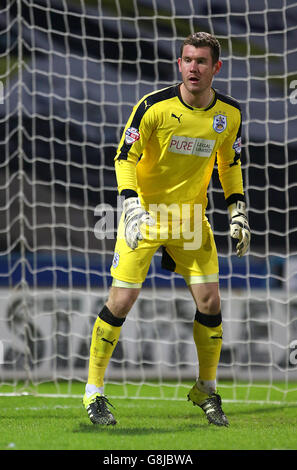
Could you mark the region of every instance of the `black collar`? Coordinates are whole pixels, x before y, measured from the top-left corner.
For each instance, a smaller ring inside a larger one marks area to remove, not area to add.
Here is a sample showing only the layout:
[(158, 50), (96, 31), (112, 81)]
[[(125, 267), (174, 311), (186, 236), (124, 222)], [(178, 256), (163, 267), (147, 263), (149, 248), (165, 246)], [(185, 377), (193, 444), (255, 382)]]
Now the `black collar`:
[[(180, 87), (182, 83), (180, 83), (175, 86), (176, 95), (184, 106), (191, 110), (195, 110), (195, 108), (189, 105), (183, 101), (180, 91)], [(214, 98), (208, 107), (204, 109), (204, 111), (208, 111), (210, 109), (216, 104), (217, 98), (217, 93), (215, 89), (213, 89), (215, 94)]]

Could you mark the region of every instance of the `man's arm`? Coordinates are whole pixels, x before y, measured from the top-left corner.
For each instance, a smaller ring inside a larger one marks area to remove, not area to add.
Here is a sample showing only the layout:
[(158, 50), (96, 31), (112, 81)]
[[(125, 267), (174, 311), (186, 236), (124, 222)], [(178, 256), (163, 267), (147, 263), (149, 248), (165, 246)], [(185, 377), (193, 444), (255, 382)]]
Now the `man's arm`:
[(137, 191), (137, 185), (136, 166), (139, 159), (151, 134), (151, 125), (152, 117), (145, 113), (147, 108), (144, 104), (144, 99), (133, 108), (133, 110), (124, 130), (117, 152), (115, 159), (115, 167), (118, 189), (119, 194), (125, 198), (123, 205), (126, 244), (133, 250), (138, 246), (138, 242), (143, 239), (141, 228), (141, 224), (152, 225), (156, 224), (154, 220), (142, 206)]
[(241, 115), (240, 110), (236, 110), (237, 120), (233, 130), (218, 151), (217, 156), (219, 177), (224, 193), (230, 217), (230, 233), (231, 237), (238, 240), (236, 247), (236, 254), (240, 257), (244, 255), (249, 249), (251, 235), (246, 210), (246, 206), (244, 194), (240, 156), (241, 152)]

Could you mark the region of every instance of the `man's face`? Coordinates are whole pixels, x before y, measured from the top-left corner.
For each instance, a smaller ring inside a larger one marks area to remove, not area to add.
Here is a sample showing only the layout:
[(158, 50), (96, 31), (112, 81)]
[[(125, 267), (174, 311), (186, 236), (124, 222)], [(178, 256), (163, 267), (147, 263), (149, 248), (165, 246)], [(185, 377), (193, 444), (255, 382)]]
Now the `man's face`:
[(178, 59), (179, 70), (181, 73), (183, 82), (188, 92), (192, 94), (200, 94), (211, 87), (213, 78), (220, 70), (222, 64), (220, 60), (215, 64), (213, 64), (211, 53), (211, 49), (208, 47), (197, 47), (190, 45), (184, 45), (182, 57)]

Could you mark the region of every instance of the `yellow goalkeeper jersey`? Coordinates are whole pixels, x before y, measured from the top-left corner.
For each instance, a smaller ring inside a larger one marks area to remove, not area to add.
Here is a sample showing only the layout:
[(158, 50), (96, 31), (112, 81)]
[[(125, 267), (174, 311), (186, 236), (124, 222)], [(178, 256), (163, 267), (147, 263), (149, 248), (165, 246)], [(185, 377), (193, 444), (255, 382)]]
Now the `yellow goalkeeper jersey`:
[(135, 105), (127, 123), (117, 150), (115, 166), (119, 193), (124, 189), (135, 190), (145, 205), (153, 203), (158, 204), (184, 203), (189, 202), (202, 204), (205, 209), (207, 205), (207, 190), (217, 157), (219, 177), (228, 206), (235, 199), (242, 199), (244, 194), (240, 161), (241, 139), (241, 113), (239, 104), (232, 98), (214, 91), (214, 99), (207, 108), (194, 108), (183, 101), (180, 92), (180, 84), (172, 86), (146, 95)]

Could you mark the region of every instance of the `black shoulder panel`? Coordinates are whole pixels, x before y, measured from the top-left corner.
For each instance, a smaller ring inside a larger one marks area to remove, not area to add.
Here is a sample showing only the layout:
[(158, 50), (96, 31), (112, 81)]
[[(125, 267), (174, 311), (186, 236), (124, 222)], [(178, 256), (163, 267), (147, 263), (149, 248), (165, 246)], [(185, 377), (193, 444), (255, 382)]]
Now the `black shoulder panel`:
[[(176, 96), (176, 85), (164, 89), (157, 92), (153, 92), (140, 102), (134, 114), (130, 127), (132, 128), (139, 129), (140, 124), (143, 117), (145, 113), (149, 108), (155, 104), (165, 100), (170, 99)], [(120, 154), (118, 158), (121, 159), (127, 159), (129, 150), (130, 150), (132, 144), (127, 144), (126, 142), (122, 145)]]
[(240, 105), (235, 99), (228, 95), (226, 95), (216, 92), (217, 96), (217, 99), (230, 105), (236, 108), (240, 111), (241, 111), (241, 109)]
[(142, 118), (145, 113), (149, 108), (155, 104), (168, 99), (173, 98), (176, 94), (175, 86), (171, 86), (164, 89), (153, 93), (141, 101), (134, 115), (131, 125), (131, 127), (138, 129)]

